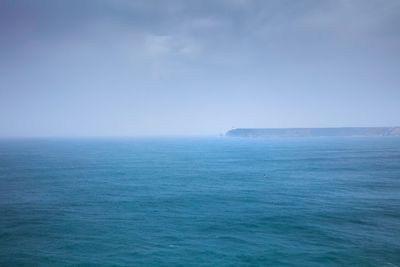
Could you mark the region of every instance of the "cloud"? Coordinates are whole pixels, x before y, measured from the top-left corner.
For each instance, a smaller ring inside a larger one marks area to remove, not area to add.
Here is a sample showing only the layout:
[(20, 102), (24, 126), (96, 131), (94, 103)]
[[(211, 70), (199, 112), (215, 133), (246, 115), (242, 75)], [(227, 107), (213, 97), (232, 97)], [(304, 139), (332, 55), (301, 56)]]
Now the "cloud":
[(189, 39), (180, 38), (179, 36), (169, 35), (147, 35), (145, 38), (145, 49), (151, 57), (186, 56), (191, 56), (200, 51), (199, 45), (198, 45)]
[[(170, 121), (162, 121), (157, 117), (180, 118), (174, 123), (196, 124), (195, 118), (199, 119), (198, 128), (209, 125), (239, 125), (238, 120), (260, 126), (267, 121), (293, 121), (294, 117), (299, 118), (298, 125), (308, 121), (312, 124), (312, 116), (316, 111), (346, 105), (346, 111), (351, 111), (363, 95), (363, 103), (359, 105), (360, 114), (371, 112), (369, 108), (379, 99), (382, 104), (378, 114), (396, 115), (400, 65), (400, 2), (396, 0), (203, 0), (117, 0), (59, 0), (1, 0), (0, 5), (0, 70), (2, 74), (0, 81), (0, 118), (11, 125), (20, 120), (22, 130), (24, 120), (31, 119), (31, 124), (41, 123), (43, 116), (54, 122), (62, 121), (50, 115), (57, 114), (84, 127), (97, 113), (109, 118), (104, 128), (133, 127), (151, 117), (155, 128), (172, 130)], [(8, 114), (17, 114), (18, 120), (8, 119)], [(96, 132), (95, 128), (88, 127), (86, 132)], [(86, 121), (81, 121), (81, 113), (86, 115)], [(284, 118), (270, 115), (280, 113)], [(321, 118), (328, 114), (321, 111)]]

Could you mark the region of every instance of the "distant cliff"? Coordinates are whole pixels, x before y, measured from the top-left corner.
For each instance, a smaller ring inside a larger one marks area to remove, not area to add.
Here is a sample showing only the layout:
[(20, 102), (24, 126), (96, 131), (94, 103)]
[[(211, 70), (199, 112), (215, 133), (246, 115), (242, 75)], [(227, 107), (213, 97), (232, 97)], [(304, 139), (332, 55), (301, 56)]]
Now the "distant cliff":
[(233, 129), (227, 132), (225, 136), (236, 137), (259, 137), (263, 138), (274, 137), (334, 137), (347, 136), (362, 137), (385, 136), (400, 136), (400, 127), (345, 127), (341, 128), (252, 128), (243, 128)]

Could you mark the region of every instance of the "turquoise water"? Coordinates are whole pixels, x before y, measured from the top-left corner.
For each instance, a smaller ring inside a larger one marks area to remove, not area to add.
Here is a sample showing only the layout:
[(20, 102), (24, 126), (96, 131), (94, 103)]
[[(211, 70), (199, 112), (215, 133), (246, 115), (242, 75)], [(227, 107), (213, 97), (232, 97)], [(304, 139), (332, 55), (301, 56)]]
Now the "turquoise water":
[(20, 139), (0, 140), (0, 266), (275, 266), (400, 266), (400, 138), (327, 138), (273, 139), (269, 140), (224, 138), (105, 139)]

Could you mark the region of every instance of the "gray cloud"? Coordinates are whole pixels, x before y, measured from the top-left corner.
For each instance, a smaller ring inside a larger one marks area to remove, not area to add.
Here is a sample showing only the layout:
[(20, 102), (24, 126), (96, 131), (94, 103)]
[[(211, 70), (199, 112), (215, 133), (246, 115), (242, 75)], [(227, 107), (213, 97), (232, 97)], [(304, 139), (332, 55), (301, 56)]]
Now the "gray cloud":
[[(0, 2), (0, 70), (3, 75), (0, 80), (0, 135), (59, 135), (63, 133), (90, 135), (102, 135), (190, 133), (214, 133), (223, 131), (233, 125), (253, 127), (371, 125), (399, 124), (395, 100), (400, 97), (397, 87), (400, 81), (400, 3), (396, 0), (326, 0), (281, 0), (159, 1), (97, 1), (5, 0)], [(98, 113), (105, 119), (95, 118)]]

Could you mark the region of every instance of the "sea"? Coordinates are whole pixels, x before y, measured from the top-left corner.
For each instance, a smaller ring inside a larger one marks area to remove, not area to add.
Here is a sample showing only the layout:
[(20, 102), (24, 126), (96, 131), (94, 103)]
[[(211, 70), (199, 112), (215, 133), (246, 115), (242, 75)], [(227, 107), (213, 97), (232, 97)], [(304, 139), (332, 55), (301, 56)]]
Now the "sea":
[(179, 266), (183, 267), (200, 266), (373, 266), (386, 267), (400, 266), (400, 138), (392, 137), (280, 138), (266, 139), (215, 137), (153, 137), (149, 138), (72, 138), (0, 139), (0, 266)]

